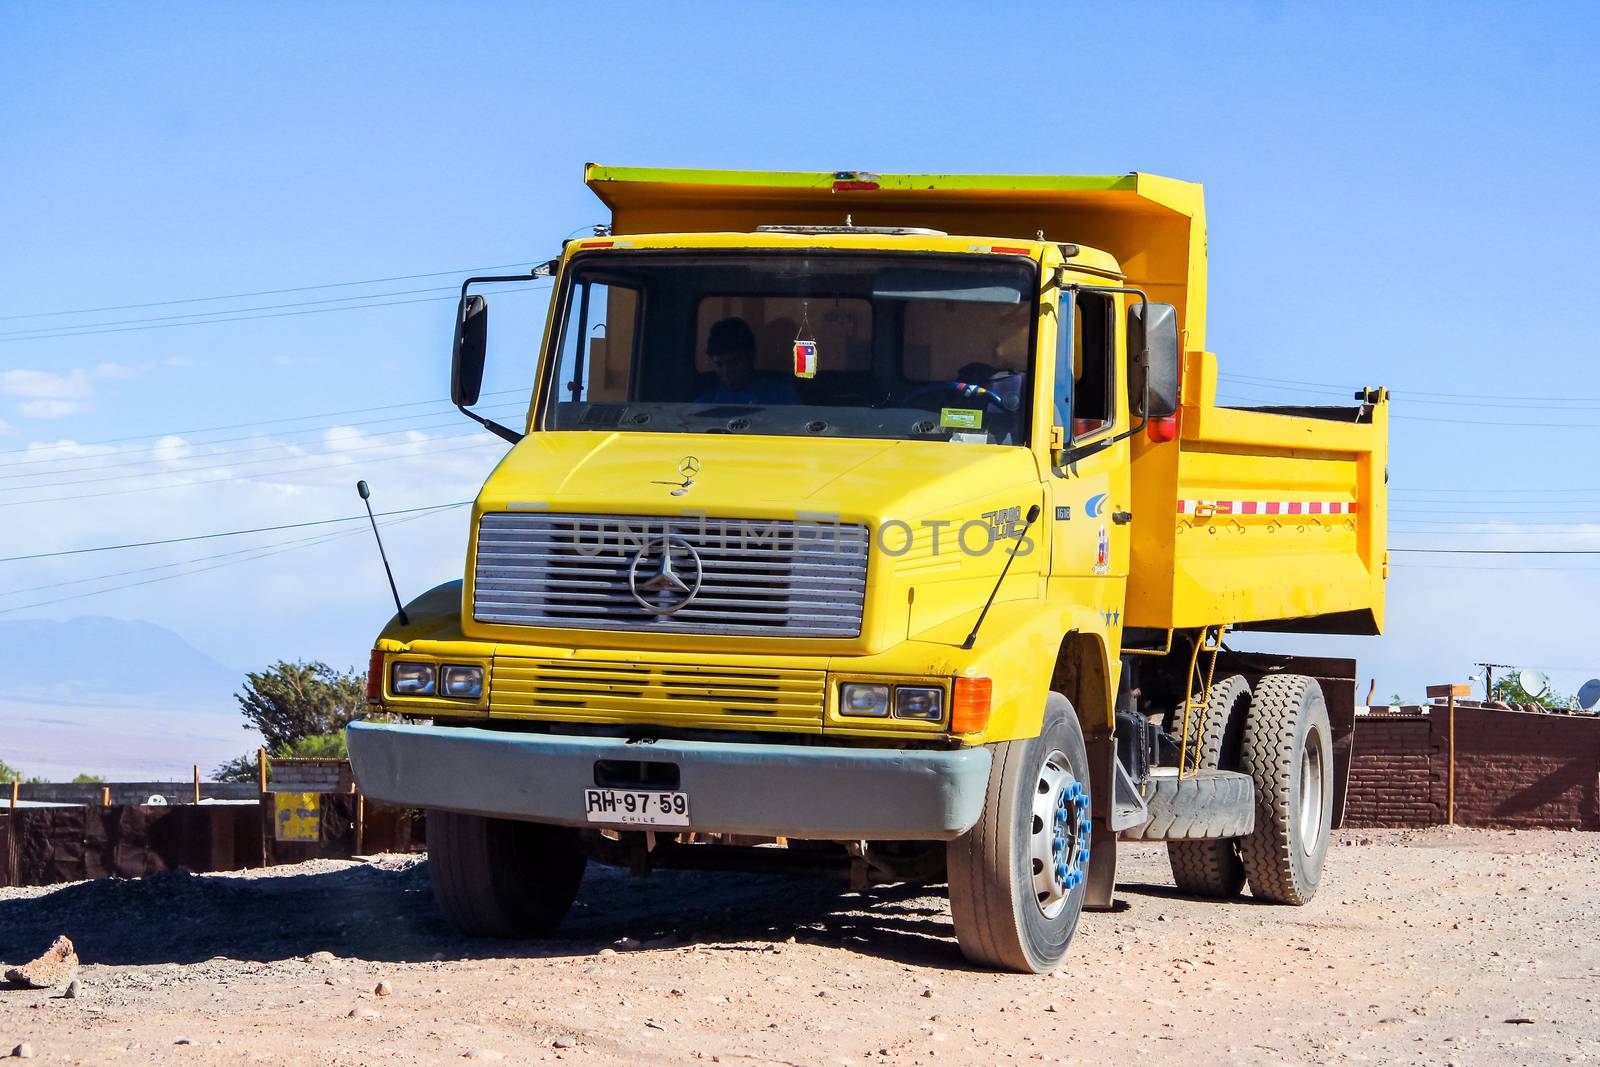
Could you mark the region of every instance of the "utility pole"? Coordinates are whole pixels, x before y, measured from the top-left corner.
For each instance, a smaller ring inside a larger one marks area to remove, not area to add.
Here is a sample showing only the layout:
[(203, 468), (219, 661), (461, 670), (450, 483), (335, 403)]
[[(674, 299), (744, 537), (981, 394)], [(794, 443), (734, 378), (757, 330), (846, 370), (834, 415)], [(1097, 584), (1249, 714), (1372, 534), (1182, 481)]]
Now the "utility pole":
[(1514, 665), (1479, 662), (1473, 665), (1484, 668), (1485, 694), (1484, 699), (1486, 703), (1493, 699), (1493, 672), (1497, 669), (1510, 671), (1516, 669)]

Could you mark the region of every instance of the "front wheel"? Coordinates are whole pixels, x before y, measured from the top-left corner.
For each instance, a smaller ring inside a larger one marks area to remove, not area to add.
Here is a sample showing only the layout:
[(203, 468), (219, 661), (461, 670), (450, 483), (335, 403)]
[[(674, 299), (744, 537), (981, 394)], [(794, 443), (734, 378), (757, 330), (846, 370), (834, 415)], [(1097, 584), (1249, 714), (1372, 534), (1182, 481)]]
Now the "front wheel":
[(575, 899), (588, 860), (578, 845), (577, 831), (562, 827), (442, 811), (428, 811), (426, 824), (430, 877), (436, 903), (452, 929), (466, 936), (529, 937), (550, 933), (559, 925)]
[(1073, 707), (1062, 694), (1050, 693), (1039, 737), (996, 744), (984, 806), (977, 824), (948, 845), (947, 862), (952, 915), (961, 951), (972, 963), (1027, 973), (1045, 973), (1059, 966), (1076, 929), (1085, 894), (1092, 826), (1089, 766), (1081, 729)]

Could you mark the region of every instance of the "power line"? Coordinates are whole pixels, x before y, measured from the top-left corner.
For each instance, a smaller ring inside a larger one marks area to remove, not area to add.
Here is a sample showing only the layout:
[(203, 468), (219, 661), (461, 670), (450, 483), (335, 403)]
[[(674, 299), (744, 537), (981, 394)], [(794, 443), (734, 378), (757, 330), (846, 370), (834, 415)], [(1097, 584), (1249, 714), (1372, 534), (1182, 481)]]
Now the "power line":
[(1543, 555), (1600, 555), (1600, 549), (1526, 549), (1452, 548), (1389, 548), (1390, 553), (1445, 554), (1488, 555), (1511, 555), (1520, 556)]
[[(172, 322), (99, 329), (85, 329), (72, 332), (65, 328), (63, 332), (23, 337), (0, 337), (0, 344), (78, 337), (162, 329), (313, 315), (345, 311), (396, 306), (456, 299), (452, 296), (446, 295), (346, 305), (342, 307), (320, 308), (214, 318), (188, 322)], [(547, 289), (550, 283), (546, 283), (501, 290), (506, 294)]]
[[(448, 398), (432, 399), (263, 420), (181, 430), (172, 430), (83, 442), (69, 442), (43, 446), (34, 446), (0, 451), (0, 455), (39, 451), (44, 448), (57, 449), (82, 448), (175, 436), (181, 436), (328, 418), (411, 407), (450, 403)], [(40, 458), (7, 462), (1, 469), (8, 469), (25, 464), (63, 462), (57, 459)], [(191, 442), (200, 445), (218, 444), (252, 439), (256, 434), (243, 437), (207, 442)], [(521, 388), (484, 393), (484, 397), (498, 396), (527, 391)]]
[[(1392, 396), (1421, 397), (1434, 397), (1461, 400), (1520, 401), (1547, 403), (1577, 403), (1600, 405), (1600, 397), (1564, 397), (1455, 393), (1409, 390), (1390, 391)], [(1280, 387), (1286, 385), (1304, 386), (1350, 394), (1355, 391), (1337, 383), (1322, 382), (1254, 376), (1230, 372), (1220, 374), (1219, 377), (1243, 381), (1248, 381)]]
[[(230, 458), (263, 452), (304, 447), (305, 442), (274, 441), (254, 447), (204, 452), (170, 459), (146, 458), (18, 474), (0, 474), (0, 481), (30, 478), (45, 478), (77, 472), (135, 468), (116, 474), (54, 482), (32, 482), (0, 487), (0, 493), (60, 487), (134, 478), (152, 478), (279, 461), (279, 456), (243, 460)], [(342, 446), (331, 444), (321, 449), (294, 458), (339, 455), (380, 447), (411, 443), (404, 441), (384, 441), (375, 439), (394, 435), (462, 425), (461, 418), (450, 418), (444, 421), (409, 425), (362, 436), (363, 443)], [(499, 415), (502, 410), (524, 411), (523, 404), (488, 405), (479, 410)], [(352, 428), (399, 420), (386, 419), (357, 424), (350, 424)], [(447, 440), (469, 435), (465, 433), (438, 436), (432, 440)], [(140, 468), (161, 467), (142, 472)], [(311, 428), (325, 431), (334, 427)], [(203, 461), (222, 460), (216, 464)], [(209, 442), (196, 447), (205, 448)]]
[[(194, 575), (253, 561), (301, 548), (359, 535), (362, 531), (357, 529), (286, 543), (285, 547), (267, 548), (252, 555), (174, 574), (170, 574), (77, 594), (0, 609), (0, 615), (10, 614), (32, 608), (53, 606), (57, 604)], [(421, 518), (426, 516), (416, 515), (411, 518)]]
[[(277, 547), (293, 547), (327, 542), (363, 533), (362, 528), (352, 530), (315, 534), (305, 537), (267, 543), (215, 554), (94, 576), (0, 591), (0, 597), (5, 597), (95, 582), (187, 566), (194, 564), (235, 557)], [(378, 523), (385, 529), (419, 520), (445, 508), (440, 508)], [(84, 595), (92, 595), (112, 590), (98, 590)]]
[(486, 271), (510, 269), (524, 264), (520, 262), (409, 275), (397, 276), (220, 295), (57, 311), (14, 314), (0, 316), (0, 321), (66, 316), (155, 307), (280, 295), (342, 287), (349, 287), (457, 275), (470, 275)]
[[(20, 555), (0, 558), (0, 563), (23, 561), (157, 546), (320, 526), (358, 521), (368, 517), (364, 513), (343, 517), (171, 538)], [(377, 518), (421, 513), (459, 507), (473, 502), (469, 500), (449, 503), (378, 512)]]
[(0, 339), (25, 338), (36, 336), (73, 335), (73, 331), (89, 330), (93, 328), (161, 322), (173, 322), (184, 319), (209, 319), (214, 317), (252, 312), (345, 303), (362, 300), (374, 300), (396, 296), (410, 296), (427, 293), (458, 292), (460, 286), (443, 286), (389, 292), (360, 294), (349, 296), (210, 311), (103, 321), (54, 327), (43, 327), (0, 332)]
[[(238, 480), (232, 474), (217, 478), (209, 478), (158, 486), (140, 486), (94, 493), (69, 494), (50, 497), (8, 501), (0, 505), (0, 509), (34, 504), (73, 501), (137, 493), (179, 489)], [(478, 439), (471, 444), (445, 449), (433, 449), (423, 454), (379, 456), (367, 458), (366, 462), (380, 463), (398, 459), (429, 459), (440, 455), (480, 448), (496, 442), (479, 436), (483, 431), (474, 430), (462, 434), (440, 437), (431, 440), (450, 440), (470, 436)], [(254, 473), (247, 478), (261, 479), (279, 475), (298, 474), (349, 466), (345, 463), (331, 463), (278, 469)]]
[[(1489, 427), (1530, 428), (1550, 429), (1567, 428), (1594, 430), (1596, 425), (1590, 422), (1580, 423), (1570, 423), (1543, 421), (1531, 422), (1473, 419), (1457, 419), (1396, 413), (1389, 416), (1392, 420)], [(1218, 399), (1227, 402), (1262, 407), (1274, 406), (1272, 397), (1263, 399), (1218, 393)], [(1579, 411), (1584, 409), (1571, 408), (1562, 410)]]

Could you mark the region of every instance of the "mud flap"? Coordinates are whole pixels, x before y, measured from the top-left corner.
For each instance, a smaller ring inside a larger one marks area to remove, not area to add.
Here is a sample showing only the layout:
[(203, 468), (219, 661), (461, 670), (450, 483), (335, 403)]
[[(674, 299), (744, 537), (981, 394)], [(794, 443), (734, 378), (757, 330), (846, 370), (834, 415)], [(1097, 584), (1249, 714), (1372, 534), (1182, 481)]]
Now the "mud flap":
[(1090, 853), (1083, 907), (1087, 910), (1105, 911), (1113, 909), (1116, 877), (1118, 833), (1107, 828), (1103, 822), (1096, 821), (1092, 829)]
[(1116, 756), (1115, 740), (1111, 734), (1097, 733), (1086, 738), (1086, 747), (1089, 760), (1094, 814), (1083, 908), (1090, 910), (1110, 910), (1113, 906), (1116, 877), (1118, 832), (1124, 825), (1142, 823), (1148, 817), (1136, 788), (1132, 790), (1133, 809), (1129, 808), (1128, 788), (1119, 788), (1127, 777)]

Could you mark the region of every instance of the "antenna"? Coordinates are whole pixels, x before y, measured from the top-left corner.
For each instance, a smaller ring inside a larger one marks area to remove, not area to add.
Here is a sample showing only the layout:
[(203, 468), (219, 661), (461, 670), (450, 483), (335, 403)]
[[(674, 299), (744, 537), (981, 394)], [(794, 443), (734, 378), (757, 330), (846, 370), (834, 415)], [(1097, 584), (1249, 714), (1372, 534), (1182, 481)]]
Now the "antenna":
[(1577, 697), (1581, 708), (1587, 711), (1593, 710), (1596, 704), (1600, 702), (1600, 678), (1592, 678), (1583, 684), (1578, 691)]
[[(979, 630), (996, 595), (1017, 553), (1013, 550), (1008, 556), (1000, 574), (971, 632), (960, 647), (964, 649), (971, 649), (974, 645)], [(1027, 513), (1022, 529), (1017, 536), (1019, 541), (1029, 530), (1040, 514), (1040, 505), (1034, 504)]]
[(357, 482), (357, 490), (365, 505), (378, 547), (397, 610), (399, 620), (402, 625), (409, 625), (409, 620), (402, 605), (391, 569), (390, 569), (370, 504), (370, 490), (364, 479)]

